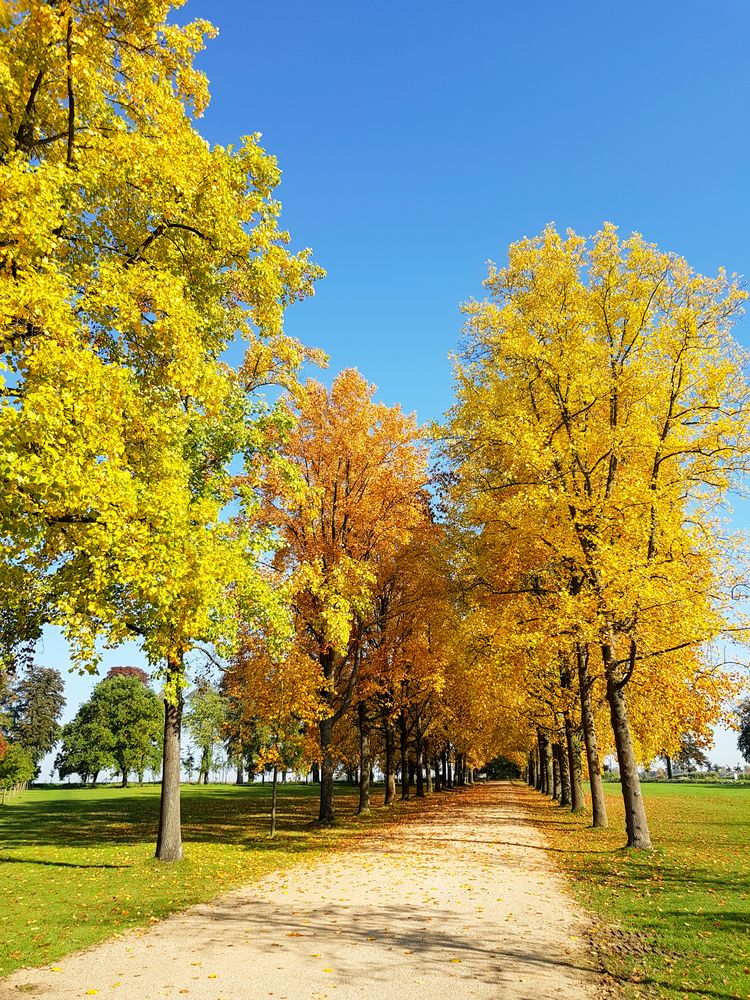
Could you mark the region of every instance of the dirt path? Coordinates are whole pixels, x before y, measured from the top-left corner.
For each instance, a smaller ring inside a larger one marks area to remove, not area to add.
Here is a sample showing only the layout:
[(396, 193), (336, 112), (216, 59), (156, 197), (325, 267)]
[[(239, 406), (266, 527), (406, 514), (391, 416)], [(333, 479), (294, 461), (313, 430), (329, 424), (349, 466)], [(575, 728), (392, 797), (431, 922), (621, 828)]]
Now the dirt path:
[(581, 952), (582, 921), (543, 850), (540, 834), (525, 821), (523, 803), (531, 790), (503, 784), (476, 787), (428, 802), (423, 813), (366, 837), (308, 867), (298, 866), (174, 916), (146, 930), (135, 931), (59, 962), (59, 972), (46, 968), (19, 971), (0, 985), (0, 1000), (26, 995), (64, 1000), (87, 996), (140, 1000), (186, 996), (193, 1000), (422, 1000), (546, 1000), (557, 997), (593, 1000), (598, 980)]

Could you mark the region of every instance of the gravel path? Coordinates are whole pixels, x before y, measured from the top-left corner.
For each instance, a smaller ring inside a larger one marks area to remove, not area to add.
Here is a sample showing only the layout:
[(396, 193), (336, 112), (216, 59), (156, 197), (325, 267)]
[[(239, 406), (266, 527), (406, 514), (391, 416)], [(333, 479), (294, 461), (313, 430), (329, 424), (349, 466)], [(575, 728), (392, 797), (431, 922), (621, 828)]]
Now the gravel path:
[(546, 1000), (557, 997), (594, 1000), (599, 979), (582, 953), (583, 920), (545, 854), (540, 834), (526, 821), (523, 802), (534, 793), (522, 786), (492, 784), (436, 797), (408, 819), (360, 838), (323, 860), (273, 875), (177, 915), (60, 961), (57, 966), (19, 971), (0, 984), (0, 1000), (26, 995), (65, 1000), (92, 995), (123, 1000), (151, 1000), (187, 996), (193, 1000), (434, 1000)]

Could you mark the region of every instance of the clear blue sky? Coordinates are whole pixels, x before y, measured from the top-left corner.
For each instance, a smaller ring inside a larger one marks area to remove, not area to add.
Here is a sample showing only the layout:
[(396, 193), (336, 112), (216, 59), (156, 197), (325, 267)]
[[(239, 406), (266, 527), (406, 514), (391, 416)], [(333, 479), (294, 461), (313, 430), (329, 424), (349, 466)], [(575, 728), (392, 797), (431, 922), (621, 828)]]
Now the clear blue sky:
[[(381, 399), (416, 411), (420, 420), (438, 418), (451, 403), (450, 353), (461, 332), (460, 301), (481, 294), (487, 259), (502, 260), (509, 242), (538, 233), (548, 221), (589, 234), (607, 220), (685, 256), (695, 268), (711, 274), (720, 266), (750, 276), (750, 58), (750, 4), (745, 0), (663, 0), (659, 3), (450, 2), (253, 2), (249, 0), (189, 0), (177, 18), (209, 18), (221, 31), (198, 60), (211, 82), (212, 103), (199, 127), (209, 141), (226, 144), (257, 130), (282, 167), (282, 218), (297, 247), (309, 246), (328, 273), (313, 299), (289, 309), (288, 332), (329, 352), (332, 372), (354, 365), (379, 386)], [(68, 662), (58, 638), (48, 637), (41, 661), (60, 668)], [(722, 736), (713, 757), (733, 764), (739, 759), (733, 735)], [(72, 679), (68, 686), (71, 715), (92, 684)], [(136, 651), (107, 653), (106, 664), (142, 661)], [(735, 332), (750, 344), (748, 320)]]

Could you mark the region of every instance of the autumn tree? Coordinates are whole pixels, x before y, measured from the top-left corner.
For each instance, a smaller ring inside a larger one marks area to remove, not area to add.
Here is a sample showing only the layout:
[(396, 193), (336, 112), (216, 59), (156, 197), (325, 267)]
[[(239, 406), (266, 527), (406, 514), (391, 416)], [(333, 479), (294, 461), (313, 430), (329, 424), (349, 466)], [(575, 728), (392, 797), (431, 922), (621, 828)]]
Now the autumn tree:
[(424, 502), (422, 491), (426, 478), (426, 460), (415, 419), (373, 399), (375, 389), (355, 370), (346, 370), (337, 376), (329, 390), (311, 379), (296, 397), (295, 421), (283, 445), (284, 464), (268, 464), (262, 484), (262, 516), (278, 534), (280, 546), (276, 562), (278, 574), (288, 580), (296, 641), (317, 681), (321, 708), (319, 731), (321, 763), (320, 822), (333, 822), (334, 730), (351, 705), (359, 670), (365, 622), (372, 613), (377, 560), (405, 541), (420, 518)]
[[(551, 597), (563, 613), (556, 630), (601, 655), (601, 674), (621, 776), (629, 847), (651, 846), (637, 772), (639, 752), (626, 692), (642, 687), (668, 662), (671, 682), (661, 687), (660, 714), (679, 714), (679, 693), (689, 689), (699, 659), (713, 694), (705, 703), (715, 708), (732, 689), (731, 681), (713, 662), (710, 643), (733, 627), (732, 587), (739, 574), (734, 543), (724, 535), (716, 516), (746, 463), (748, 400), (744, 356), (730, 336), (730, 325), (745, 295), (733, 278), (698, 276), (680, 257), (661, 252), (637, 235), (622, 242), (609, 224), (589, 242), (571, 233), (564, 239), (550, 226), (541, 237), (512, 245), (507, 268), (491, 268), (487, 284), (491, 299), (468, 305), (467, 342), (456, 367), (458, 401), (450, 423), (458, 491), (466, 526), (500, 535), (516, 567), (512, 589)], [(545, 639), (539, 632), (535, 655)]]
[[(318, 272), (306, 252), (289, 254), (273, 194), (280, 172), (253, 135), (233, 147), (209, 146), (194, 126), (208, 102), (207, 82), (192, 61), (214, 29), (202, 20), (181, 27), (167, 22), (174, 0), (95, 5), (76, 0), (53, 4), (35, 0), (11, 0), (0, 13), (0, 54), (4, 112), (0, 125), (0, 330), (5, 378), (0, 409), (3, 557), (0, 575), (0, 642), (10, 660), (36, 639), (46, 621), (60, 625), (83, 666), (96, 660), (95, 636), (114, 642), (140, 634), (151, 663), (165, 674), (165, 759), (158, 855), (163, 861), (179, 859), (179, 736), (184, 655), (196, 641), (217, 642), (230, 630), (226, 591), (236, 569), (220, 580), (210, 572), (211, 560), (228, 569), (234, 538), (219, 514), (229, 495), (226, 446), (243, 434), (250, 416), (245, 394), (270, 381), (290, 384), (306, 350), (282, 334), (282, 315), (287, 303), (308, 293)], [(219, 359), (234, 337), (246, 340), (248, 352), (235, 373)]]

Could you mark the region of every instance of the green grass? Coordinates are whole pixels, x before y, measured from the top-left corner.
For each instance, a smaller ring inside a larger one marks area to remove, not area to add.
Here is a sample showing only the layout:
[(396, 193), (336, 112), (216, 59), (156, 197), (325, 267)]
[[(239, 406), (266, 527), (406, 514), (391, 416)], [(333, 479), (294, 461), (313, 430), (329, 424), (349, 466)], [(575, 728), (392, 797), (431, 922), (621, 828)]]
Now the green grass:
[(750, 787), (745, 783), (734, 785), (642, 785), (655, 849), (650, 852), (630, 852), (625, 849), (624, 820), (619, 785), (605, 785), (610, 828), (600, 832), (587, 827), (587, 818), (574, 817), (535, 792), (532, 799), (535, 819), (547, 835), (553, 855), (570, 875), (573, 892), (595, 918), (592, 936), (604, 966), (622, 987), (626, 996), (695, 1000), (730, 1000), (750, 998)]
[(23, 965), (35, 966), (54, 962), (72, 951), (90, 945), (127, 928), (145, 924), (191, 904), (213, 898), (224, 889), (299, 862), (364, 829), (419, 807), (414, 803), (399, 804), (391, 810), (375, 809), (367, 820), (353, 820), (356, 790), (342, 786), (336, 786), (337, 811), (343, 819), (333, 830), (310, 826), (317, 814), (318, 786), (280, 785), (276, 838), (268, 839), (270, 785), (247, 786), (183, 786), (183, 822), (184, 862), (164, 865), (153, 858), (159, 807), (159, 787), (30, 790), (0, 808), (0, 977)]

